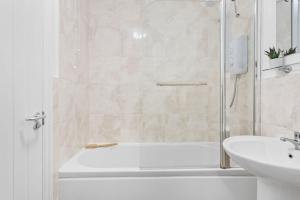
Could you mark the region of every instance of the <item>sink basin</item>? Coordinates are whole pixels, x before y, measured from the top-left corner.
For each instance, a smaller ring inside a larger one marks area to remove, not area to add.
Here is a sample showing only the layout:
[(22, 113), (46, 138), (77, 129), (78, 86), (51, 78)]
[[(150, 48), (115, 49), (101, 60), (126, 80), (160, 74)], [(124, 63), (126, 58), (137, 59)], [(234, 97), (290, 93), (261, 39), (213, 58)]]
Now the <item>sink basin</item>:
[(287, 142), (283, 142), (278, 138), (274, 138), (258, 136), (237, 136), (235, 137), (231, 137), (225, 140), (223, 144), (225, 150), (230, 157), (234, 161), (239, 165), (258, 177), (258, 199), (269, 200), (267, 199), (274, 200), (293, 200), (300, 199), (300, 151), (295, 149), (294, 145)]

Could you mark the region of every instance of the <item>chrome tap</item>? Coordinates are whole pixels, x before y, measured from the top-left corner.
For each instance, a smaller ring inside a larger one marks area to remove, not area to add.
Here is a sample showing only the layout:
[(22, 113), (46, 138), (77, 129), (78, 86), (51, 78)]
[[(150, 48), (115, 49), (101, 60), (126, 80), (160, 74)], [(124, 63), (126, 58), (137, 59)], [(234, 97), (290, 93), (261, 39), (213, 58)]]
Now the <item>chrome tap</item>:
[(300, 150), (300, 132), (294, 132), (294, 139), (284, 138), (286, 137), (281, 137), (280, 140), (284, 142), (288, 142), (292, 143), (295, 147), (296, 150)]

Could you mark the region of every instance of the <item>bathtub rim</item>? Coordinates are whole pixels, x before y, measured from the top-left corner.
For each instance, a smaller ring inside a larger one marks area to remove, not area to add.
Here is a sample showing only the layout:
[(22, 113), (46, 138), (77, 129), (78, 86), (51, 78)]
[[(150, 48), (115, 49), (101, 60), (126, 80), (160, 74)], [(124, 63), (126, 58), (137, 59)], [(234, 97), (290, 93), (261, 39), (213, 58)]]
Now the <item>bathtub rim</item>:
[(70, 178), (105, 178), (128, 177), (183, 177), (216, 176), (244, 176), (254, 176), (246, 170), (242, 168), (231, 168), (227, 169), (215, 168), (191, 169), (170, 169), (166, 170), (166, 169), (141, 170), (136, 168), (132, 169), (125, 168), (120, 170), (118, 167), (118, 170), (113, 170), (115, 169), (103, 171), (96, 170), (92, 171), (78, 171), (80, 170), (67, 171), (59, 170), (59, 179)]
[[(87, 151), (93, 151), (82, 148), (58, 170), (58, 178), (89, 178), (112, 177), (168, 177), (201, 176), (254, 176), (242, 168), (236, 168), (222, 169), (217, 167), (211, 168), (174, 168), (170, 169), (160, 168), (150, 168), (152, 169), (135, 167), (125, 168), (98, 168), (81, 165), (78, 161), (78, 159), (81, 155)], [(190, 142), (186, 143), (121, 143), (117, 146), (133, 146), (162, 145), (181, 145), (200, 144), (196, 142)], [(216, 142), (201, 142), (202, 145), (209, 145)]]

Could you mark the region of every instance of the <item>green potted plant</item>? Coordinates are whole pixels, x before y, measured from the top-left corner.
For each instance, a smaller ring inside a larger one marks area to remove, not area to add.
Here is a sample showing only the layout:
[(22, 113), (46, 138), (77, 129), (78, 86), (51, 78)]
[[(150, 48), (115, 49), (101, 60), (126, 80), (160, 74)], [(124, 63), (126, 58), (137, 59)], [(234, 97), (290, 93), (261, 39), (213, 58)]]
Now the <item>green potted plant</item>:
[(269, 57), (270, 61), (269, 62), (272, 67), (282, 66), (284, 61), (283, 60), (282, 55), (283, 51), (279, 48), (277, 49), (275, 47), (269, 48), (268, 52), (266, 49), (265, 54)]
[(265, 51), (265, 53), (271, 60), (274, 59), (279, 58), (282, 52), (282, 51), (281, 49), (277, 49), (274, 47), (270, 48), (269, 47), (269, 51)]
[(283, 55), (286, 56), (291, 55), (296, 53), (297, 47), (293, 48), (292, 46), (291, 48), (283, 52)]

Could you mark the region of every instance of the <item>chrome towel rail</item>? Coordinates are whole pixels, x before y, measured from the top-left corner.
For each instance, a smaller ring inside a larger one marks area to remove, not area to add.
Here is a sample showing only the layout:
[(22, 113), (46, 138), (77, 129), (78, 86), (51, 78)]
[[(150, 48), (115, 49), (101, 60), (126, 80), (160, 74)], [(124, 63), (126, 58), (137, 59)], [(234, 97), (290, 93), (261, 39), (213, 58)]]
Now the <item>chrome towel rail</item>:
[(205, 82), (195, 81), (186, 81), (182, 82), (176, 81), (171, 81), (169, 82), (159, 82), (158, 81), (157, 86), (202, 86), (209, 85)]

